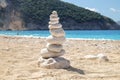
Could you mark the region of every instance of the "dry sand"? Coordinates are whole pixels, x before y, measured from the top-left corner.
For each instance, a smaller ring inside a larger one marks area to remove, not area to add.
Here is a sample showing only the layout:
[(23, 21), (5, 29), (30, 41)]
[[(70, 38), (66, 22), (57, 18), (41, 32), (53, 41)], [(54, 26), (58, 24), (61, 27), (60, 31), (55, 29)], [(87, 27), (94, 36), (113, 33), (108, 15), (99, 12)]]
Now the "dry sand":
[[(46, 44), (45, 39), (35, 38), (16, 37), (0, 36), (0, 80), (120, 80), (120, 41), (95, 40), (67, 40), (64, 45), (65, 51), (66, 49), (66, 53), (64, 56), (62, 56), (71, 61), (71, 67), (67, 69), (45, 69), (38, 67), (37, 62), (37, 61), (40, 56), (39, 54), (41, 49), (45, 47)], [(102, 53), (108, 56), (109, 60), (108, 62), (101, 62), (97, 60), (87, 60), (83, 58), (85, 55), (90, 54), (100, 54), (98, 53)]]

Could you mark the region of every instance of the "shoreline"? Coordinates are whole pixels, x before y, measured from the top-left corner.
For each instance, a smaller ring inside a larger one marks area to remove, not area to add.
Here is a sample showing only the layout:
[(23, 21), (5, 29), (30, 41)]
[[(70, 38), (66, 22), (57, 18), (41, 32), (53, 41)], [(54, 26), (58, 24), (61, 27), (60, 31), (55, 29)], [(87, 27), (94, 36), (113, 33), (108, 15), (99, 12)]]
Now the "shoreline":
[[(111, 30), (109, 31), (107, 30), (108, 31), (104, 30), (106, 31), (102, 30), (98, 31), (99, 30), (91, 31), (87, 30), (89, 31), (79, 31), (81, 30), (76, 31), (72, 30), (74, 31), (70, 30), (71, 31), (67, 30), (69, 31), (65, 31), (66, 35), (65, 37), (68, 39), (84, 40), (116, 40), (116, 41), (120, 40), (120, 34), (119, 36), (120, 32), (120, 31), (116, 30), (118, 31)], [(20, 36), (24, 37), (28, 37), (39, 38), (44, 38), (49, 36), (50, 35), (49, 31), (44, 31), (40, 30), (42, 31), (29, 31), (31, 32), (27, 31), (15, 31), (5, 32), (7, 31), (0, 32), (0, 35), (7, 36), (17, 36), (22, 37)]]
[[(104, 41), (120, 41), (120, 40), (108, 39), (93, 39), (87, 38), (89, 39), (83, 38), (65, 38), (68, 40), (91, 40), (95, 41), (93, 40)], [(36, 38), (40, 39), (40, 38), (44, 39), (48, 37), (43, 37), (31, 36), (25, 36), (13, 35), (15, 36), (9, 35), (0, 35), (0, 37), (12, 37), (25, 38)]]

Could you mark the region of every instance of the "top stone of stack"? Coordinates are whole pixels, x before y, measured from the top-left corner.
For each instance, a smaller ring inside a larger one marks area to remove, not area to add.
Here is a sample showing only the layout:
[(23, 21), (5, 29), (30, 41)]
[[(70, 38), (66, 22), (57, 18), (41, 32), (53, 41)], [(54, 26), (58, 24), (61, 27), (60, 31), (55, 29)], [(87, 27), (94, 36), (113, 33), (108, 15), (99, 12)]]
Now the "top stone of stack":
[(56, 11), (55, 12), (54, 10), (50, 16), (50, 20), (49, 24), (51, 25), (58, 24), (59, 23), (59, 19), (58, 15)]
[(56, 11), (55, 12), (54, 10), (50, 16), (50, 20), (54, 20), (52, 21), (56, 20), (59, 21), (59, 19), (58, 15)]

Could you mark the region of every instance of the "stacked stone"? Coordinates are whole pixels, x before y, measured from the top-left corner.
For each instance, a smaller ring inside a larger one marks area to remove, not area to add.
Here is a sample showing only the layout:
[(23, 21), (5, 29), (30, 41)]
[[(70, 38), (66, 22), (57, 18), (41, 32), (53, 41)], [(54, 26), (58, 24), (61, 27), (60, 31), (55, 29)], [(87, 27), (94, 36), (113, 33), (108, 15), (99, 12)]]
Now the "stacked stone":
[(56, 11), (53, 11), (51, 15), (50, 16), (49, 29), (51, 30), (49, 30), (51, 34), (52, 35), (48, 36), (46, 40), (47, 44), (46, 48), (42, 49), (40, 55), (42, 56), (39, 60), (39, 64), (41, 67), (48, 68), (68, 68), (70, 66), (70, 62), (67, 60), (59, 56), (63, 56), (61, 55), (65, 54), (65, 50), (64, 50), (62, 45), (65, 41), (65, 33), (63, 29), (61, 24), (59, 22), (59, 18)]

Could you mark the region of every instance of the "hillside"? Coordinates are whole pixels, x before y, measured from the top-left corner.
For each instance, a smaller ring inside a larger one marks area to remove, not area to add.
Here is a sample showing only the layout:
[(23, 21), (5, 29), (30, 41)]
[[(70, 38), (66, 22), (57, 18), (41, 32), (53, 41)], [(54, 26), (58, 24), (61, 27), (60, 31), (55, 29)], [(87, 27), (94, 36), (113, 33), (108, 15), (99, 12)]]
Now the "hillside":
[(116, 22), (120, 25), (120, 21)]
[(117, 22), (115, 22), (111, 19), (98, 13), (90, 11), (81, 7), (76, 6), (72, 4), (68, 3), (58, 0), (10, 0), (0, 0), (4, 2), (1, 3), (6, 3), (7, 5), (7, 7), (1, 7), (0, 10), (0, 29), (3, 30), (39, 30), (48, 29), (48, 26), (49, 16), (52, 11), (55, 10), (58, 12), (60, 18), (60, 22), (63, 24), (63, 28), (66, 29), (70, 29), (91, 30), (107, 30), (116, 29), (120, 29), (120, 26), (115, 23)]

